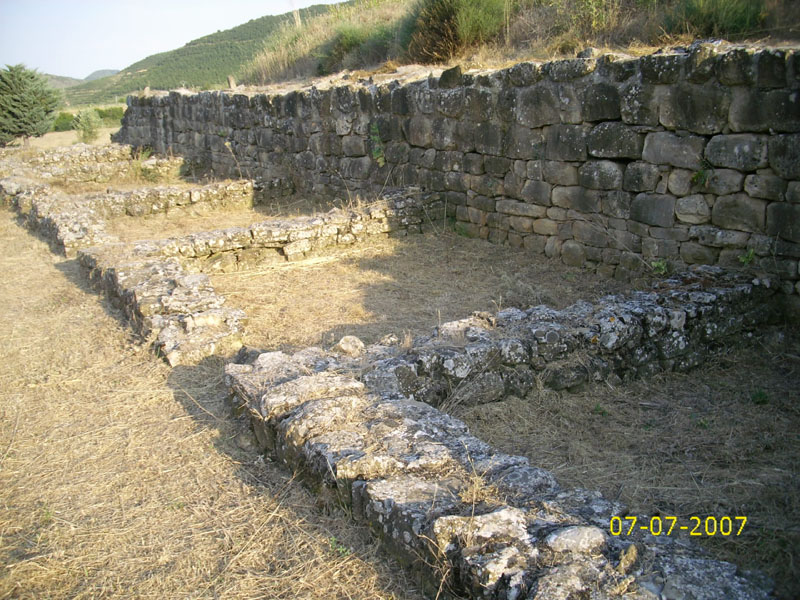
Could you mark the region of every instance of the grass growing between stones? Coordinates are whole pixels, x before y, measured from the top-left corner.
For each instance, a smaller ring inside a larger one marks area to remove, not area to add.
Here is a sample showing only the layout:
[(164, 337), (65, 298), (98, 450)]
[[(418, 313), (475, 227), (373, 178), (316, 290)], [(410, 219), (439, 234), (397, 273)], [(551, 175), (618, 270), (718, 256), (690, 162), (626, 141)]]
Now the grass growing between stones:
[(88, 290), (75, 262), (54, 256), (45, 244), (16, 223), (8, 209), (0, 209), (0, 337), (2, 341), (0, 387), (0, 598), (359, 598), (421, 598), (399, 568), (382, 555), (363, 530), (338, 515), (325, 516), (315, 508), (315, 498), (283, 470), (258, 458), (246, 428), (228, 416), (219, 358), (199, 366), (172, 370), (131, 340), (129, 325), (98, 295)]
[(797, 598), (800, 593), (800, 472), (796, 458), (800, 455), (800, 392), (796, 384), (800, 375), (800, 331), (775, 329), (730, 349), (688, 374), (671, 373), (614, 387), (595, 386), (581, 393), (563, 393), (547, 390), (479, 407), (455, 409), (454, 414), (467, 422), (474, 434), (505, 452), (527, 456), (533, 464), (553, 471), (561, 485), (601, 490), (609, 499), (618, 499), (630, 507), (631, 514), (677, 516), (684, 525), (693, 516), (748, 516), (747, 526), (740, 537), (694, 537), (716, 557), (730, 560), (744, 568), (762, 569), (776, 580), (780, 598)]

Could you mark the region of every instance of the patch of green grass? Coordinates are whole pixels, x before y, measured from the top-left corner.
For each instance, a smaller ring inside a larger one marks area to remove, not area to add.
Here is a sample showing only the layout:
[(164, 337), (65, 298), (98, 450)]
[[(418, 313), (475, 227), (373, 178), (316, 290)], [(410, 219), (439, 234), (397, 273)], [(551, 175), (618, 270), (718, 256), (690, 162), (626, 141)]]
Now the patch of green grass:
[(769, 394), (764, 390), (759, 388), (755, 390), (750, 394), (750, 398), (753, 404), (758, 405), (767, 405), (770, 400)]
[(599, 403), (597, 403), (594, 407), (592, 411), (595, 414), (600, 416), (605, 417), (609, 415), (609, 412)]
[(720, 36), (741, 34), (757, 30), (763, 22), (766, 15), (764, 0), (680, 0), (667, 15), (666, 24), (667, 31), (674, 33), (690, 33), (701, 36)]

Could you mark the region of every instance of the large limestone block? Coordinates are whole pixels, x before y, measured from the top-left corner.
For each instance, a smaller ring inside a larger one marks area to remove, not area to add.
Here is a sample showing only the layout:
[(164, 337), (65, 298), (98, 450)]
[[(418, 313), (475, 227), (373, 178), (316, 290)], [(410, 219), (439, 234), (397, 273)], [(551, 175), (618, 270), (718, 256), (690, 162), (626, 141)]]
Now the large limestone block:
[(740, 193), (717, 198), (712, 211), (712, 223), (718, 227), (742, 231), (759, 232), (764, 230), (766, 215), (766, 201), (752, 198), (745, 194)]
[(705, 139), (697, 136), (680, 136), (666, 132), (656, 132), (646, 135), (643, 152), (643, 159), (648, 162), (656, 164), (665, 164), (695, 170), (700, 169), (702, 165), (702, 158), (705, 145)]
[(650, 225), (661, 227), (672, 227), (675, 219), (675, 208), (676, 198), (670, 195), (641, 193), (636, 196), (631, 205), (630, 216), (632, 220)]
[(730, 135), (716, 135), (708, 143), (705, 150), (705, 157), (713, 165), (719, 167), (725, 167), (742, 171), (753, 171), (767, 166), (767, 145), (768, 137), (764, 135), (750, 134), (734, 134)]
[(623, 123), (614, 121), (601, 123), (592, 129), (587, 140), (589, 155), (604, 158), (628, 158), (637, 159), (641, 158), (644, 140), (644, 136)]

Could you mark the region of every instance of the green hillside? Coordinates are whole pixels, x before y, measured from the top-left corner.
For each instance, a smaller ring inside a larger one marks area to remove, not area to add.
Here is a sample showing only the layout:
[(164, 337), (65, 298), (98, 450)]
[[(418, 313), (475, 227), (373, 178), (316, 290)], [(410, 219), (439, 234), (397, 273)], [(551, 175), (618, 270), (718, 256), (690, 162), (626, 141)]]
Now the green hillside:
[(112, 75), (118, 73), (119, 71), (115, 69), (104, 69), (95, 71), (86, 77), (85, 77), (83, 81), (91, 81)]
[[(146, 88), (167, 90), (182, 87), (206, 89), (226, 86), (228, 75), (238, 76), (240, 69), (262, 50), (266, 39), (284, 23), (293, 19), (292, 13), (258, 18), (231, 29), (211, 34), (190, 42), (178, 49), (153, 55), (133, 64), (116, 74), (69, 88), (65, 94), (67, 102), (72, 105), (96, 104), (121, 101), (129, 94)], [(299, 11), (301, 19), (305, 20), (328, 10), (328, 5), (315, 5)]]
[(48, 74), (43, 74), (50, 86), (56, 89), (64, 89), (82, 84), (84, 80), (63, 76)]

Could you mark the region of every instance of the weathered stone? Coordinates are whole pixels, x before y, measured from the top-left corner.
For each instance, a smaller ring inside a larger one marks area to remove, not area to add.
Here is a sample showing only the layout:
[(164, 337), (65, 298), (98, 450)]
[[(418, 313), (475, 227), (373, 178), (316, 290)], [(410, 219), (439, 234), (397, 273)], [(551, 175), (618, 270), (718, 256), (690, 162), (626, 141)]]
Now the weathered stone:
[(588, 86), (584, 91), (582, 100), (583, 108), (583, 116), (585, 121), (592, 121), (615, 120), (620, 118), (620, 99), (619, 92), (616, 86), (606, 83), (598, 83)]
[(608, 235), (606, 229), (596, 224), (589, 221), (577, 221), (573, 224), (572, 231), (575, 240), (592, 247), (605, 248), (608, 244)]
[(656, 164), (666, 164), (679, 167), (696, 170), (701, 168), (703, 152), (705, 144), (704, 138), (695, 136), (679, 136), (666, 132), (657, 132), (646, 135), (642, 156), (644, 160)]
[(800, 203), (800, 181), (788, 182), (787, 189), (785, 195), (786, 201), (794, 203)]
[(474, 145), (477, 152), (485, 154), (501, 155), (504, 144), (504, 136), (502, 131), (498, 124), (491, 122), (483, 122), (476, 125), (475, 130)]
[(714, 85), (696, 85), (684, 82), (671, 88), (670, 93), (660, 104), (659, 119), (661, 124), (670, 129), (686, 130), (694, 133), (705, 134), (712, 134), (720, 132), (727, 126), (729, 110), (731, 103), (731, 93), (725, 88)]
[(527, 159), (538, 159), (542, 157), (544, 149), (544, 138), (540, 132), (517, 126), (511, 128), (505, 139), (505, 156), (510, 158)]
[(606, 122), (598, 125), (592, 129), (587, 138), (588, 151), (590, 155), (603, 158), (628, 158), (637, 159), (641, 158), (644, 141), (644, 136), (634, 131), (631, 127), (619, 122)]
[(773, 130), (779, 132), (795, 132), (800, 131), (800, 91), (794, 90), (764, 90), (749, 88), (735, 88), (733, 92), (729, 115), (729, 122), (731, 129), (735, 132), (759, 132)]
[(759, 232), (764, 230), (766, 215), (766, 201), (754, 199), (744, 194), (734, 194), (734, 195), (718, 197), (714, 204), (712, 212), (712, 223), (720, 228), (754, 232)]
[(553, 161), (543, 161), (543, 174), (545, 181), (552, 184), (569, 186), (578, 184), (578, 168), (573, 164), (567, 162)]
[(708, 143), (705, 150), (705, 157), (713, 165), (719, 167), (726, 167), (743, 171), (753, 171), (767, 166), (767, 136), (750, 134), (735, 134), (731, 135), (719, 135), (712, 138)]
[(659, 194), (651, 194), (641, 193), (634, 198), (631, 204), (630, 216), (632, 220), (651, 225), (662, 227), (670, 227), (674, 224), (676, 200), (674, 196)]
[(558, 108), (560, 102), (553, 86), (545, 81), (533, 86), (520, 89), (517, 96), (517, 121), (526, 127), (535, 128), (560, 123), (561, 119)]
[(767, 226), (766, 231), (769, 236), (777, 236), (791, 242), (800, 243), (800, 205), (784, 203), (771, 203), (767, 209)]
[(793, 135), (780, 135), (770, 137), (768, 144), (768, 153), (769, 165), (775, 172), (779, 176), (785, 179), (800, 179), (800, 134)]
[(748, 175), (745, 180), (744, 189), (747, 194), (755, 198), (761, 198), (771, 200), (782, 200), (786, 186), (786, 182), (782, 179), (773, 175)]
[(609, 191), (600, 193), (603, 214), (620, 219), (626, 219), (630, 218), (631, 194), (623, 191)]
[(696, 224), (700, 224), (709, 222), (711, 218), (711, 211), (703, 195), (699, 194), (678, 198), (675, 205), (675, 213), (678, 220), (684, 223)]
[(528, 180), (523, 186), (520, 192), (520, 198), (527, 202), (543, 206), (550, 206), (551, 202), (550, 196), (552, 187), (550, 184), (540, 181), (532, 181)]
[(601, 208), (600, 196), (598, 192), (576, 186), (572, 187), (554, 187), (551, 198), (554, 205), (558, 207), (589, 213), (599, 212)]
[(583, 265), (586, 259), (585, 249), (583, 245), (573, 240), (568, 240), (563, 243), (561, 250), (561, 258), (566, 265), (579, 267)]
[(645, 56), (640, 59), (640, 67), (642, 76), (642, 80), (646, 83), (653, 83), (664, 84), (675, 83), (681, 75), (683, 66), (686, 62), (687, 57), (683, 54), (652, 54), (654, 55)]
[(535, 218), (539, 218), (544, 217), (546, 213), (546, 209), (542, 206), (535, 205), (517, 201), (504, 199), (496, 201), (496, 211), (504, 214)]
[(690, 228), (690, 237), (697, 240), (702, 244), (708, 246), (726, 248), (741, 248), (745, 247), (751, 234), (741, 231), (724, 230), (707, 224)]
[(442, 72), (439, 78), (439, 87), (443, 89), (450, 89), (458, 87), (462, 84), (462, 71), (460, 65), (457, 65)]
[(648, 125), (653, 126), (658, 125), (659, 100), (654, 86), (642, 83), (634, 80), (624, 85), (620, 90), (621, 102), (621, 116), (624, 123), (635, 125)]
[(579, 169), (579, 184), (584, 187), (592, 189), (618, 189), (622, 187), (623, 177), (623, 167), (618, 163), (606, 160), (600, 161), (586, 161)]
[(349, 356), (359, 356), (363, 354), (365, 346), (363, 342), (356, 336), (345, 336), (334, 346), (333, 350)]
[(719, 251), (693, 242), (686, 242), (681, 244), (680, 253), (681, 259), (688, 264), (716, 264), (719, 255)]
[(718, 61), (717, 66), (718, 78), (722, 84), (731, 86), (744, 85), (754, 83), (754, 70), (753, 51), (749, 49), (737, 48), (722, 55)]
[(718, 60), (719, 55), (716, 48), (711, 44), (705, 43), (692, 44), (685, 66), (686, 72), (686, 79), (694, 83), (704, 83), (710, 79), (714, 74)]
[(586, 159), (587, 155), (586, 141), (588, 130), (587, 126), (577, 125), (553, 125), (545, 128), (545, 157), (549, 160), (572, 160), (577, 161)]
[(679, 196), (683, 196), (687, 195), (691, 192), (694, 185), (695, 174), (691, 171), (680, 169), (675, 169), (670, 172), (668, 180), (668, 188), (670, 193)]
[(755, 55), (756, 75), (756, 85), (760, 88), (767, 88), (784, 87), (786, 84), (786, 55), (785, 51), (777, 49), (766, 49), (759, 52)]
[(605, 536), (602, 530), (596, 527), (572, 526), (555, 531), (546, 538), (545, 542), (548, 547), (555, 552), (565, 552), (586, 554), (595, 552), (606, 544)]
[(627, 165), (623, 180), (623, 190), (634, 192), (654, 191), (661, 177), (659, 166), (644, 162), (632, 162)]

